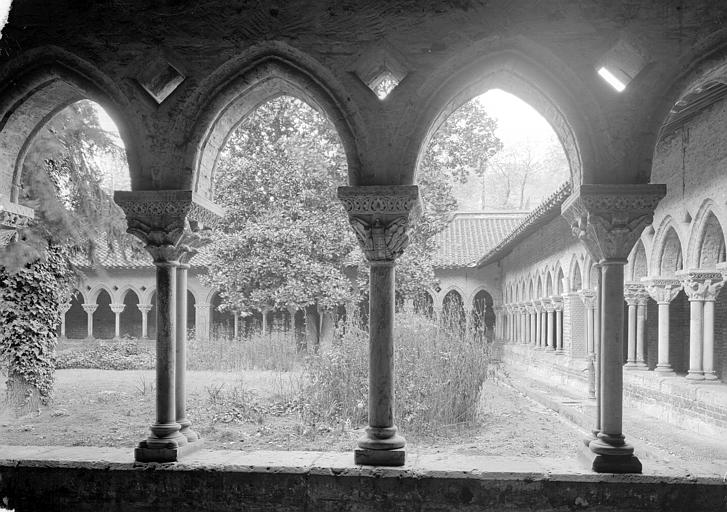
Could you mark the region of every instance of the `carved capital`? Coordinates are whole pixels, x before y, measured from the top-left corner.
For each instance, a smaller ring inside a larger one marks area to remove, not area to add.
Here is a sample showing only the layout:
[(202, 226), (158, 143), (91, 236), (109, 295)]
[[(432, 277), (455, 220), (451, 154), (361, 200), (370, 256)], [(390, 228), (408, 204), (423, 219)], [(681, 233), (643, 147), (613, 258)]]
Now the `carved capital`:
[(408, 244), (409, 214), (418, 201), (418, 186), (409, 186), (393, 185), (384, 186), (338, 187), (338, 197), (348, 214), (350, 223), (355, 232), (362, 250), (369, 261), (393, 261), (401, 255)]
[(597, 302), (597, 295), (595, 291), (590, 289), (583, 289), (578, 292), (580, 298), (588, 310), (589, 309), (595, 309)]
[(682, 288), (682, 283), (677, 279), (646, 277), (641, 279), (649, 296), (659, 304), (669, 304), (677, 295)]
[(18, 230), (25, 229), (34, 218), (34, 213), (32, 209), (7, 200), (2, 196), (0, 196), (0, 247), (6, 246), (17, 239)]
[(82, 307), (87, 313), (92, 314), (95, 312), (99, 305), (95, 304), (83, 304)]
[(152, 304), (138, 304), (137, 307), (141, 313), (148, 313), (151, 309), (152, 308)]
[(200, 311), (204, 311), (209, 310), (209, 309), (211, 306), (211, 304), (209, 303), (198, 303), (194, 306), (196, 310)]
[(624, 285), (624, 297), (626, 301), (629, 306), (634, 306), (638, 305), (640, 301), (644, 301), (646, 292), (643, 284), (639, 282), (626, 282)]
[(113, 303), (109, 305), (113, 313), (118, 314), (119, 314), (123, 312), (125, 308), (125, 304), (121, 303)]
[(128, 227), (127, 231), (141, 239), (156, 262), (175, 261), (181, 259), (188, 260), (196, 248), (206, 243), (205, 233), (217, 225), (224, 215), (224, 210), (198, 194), (185, 190), (161, 190), (157, 191), (115, 191), (114, 201), (122, 208), (126, 215)]
[(645, 227), (653, 222), (653, 212), (661, 198), (666, 194), (666, 187), (662, 185), (590, 185), (583, 185), (564, 202), (560, 211), (570, 225), (575, 236), (579, 238), (596, 261), (611, 260), (626, 260), (629, 254)]
[(713, 271), (687, 270), (689, 271), (680, 271), (676, 273), (676, 277), (681, 280), (685, 292), (690, 300), (714, 301), (725, 283), (721, 272)]
[(564, 307), (564, 301), (562, 296), (551, 296), (550, 299), (552, 306), (555, 311), (563, 311)]
[(553, 305), (550, 299), (548, 298), (544, 298), (540, 301), (544, 310), (545, 311), (549, 313), (554, 311), (555, 310)]

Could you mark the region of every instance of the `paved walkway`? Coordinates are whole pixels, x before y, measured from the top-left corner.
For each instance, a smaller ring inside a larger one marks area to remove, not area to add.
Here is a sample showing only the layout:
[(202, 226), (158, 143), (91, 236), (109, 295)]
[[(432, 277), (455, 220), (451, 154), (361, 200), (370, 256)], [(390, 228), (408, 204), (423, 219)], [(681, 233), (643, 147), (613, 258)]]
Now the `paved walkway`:
[[(637, 409), (625, 407), (623, 421), (626, 440), (635, 447), (635, 453), (643, 463), (645, 473), (650, 473), (654, 470), (661, 472), (674, 473), (685, 472), (691, 475), (709, 475), (727, 477), (727, 444), (723, 438), (700, 435), (666, 422)], [(566, 390), (553, 388), (543, 383), (515, 374), (510, 374), (500, 379), (505, 383), (510, 385), (527, 397), (559, 413), (562, 420), (574, 427), (587, 432), (593, 427), (595, 418), (595, 401), (570, 393)]]

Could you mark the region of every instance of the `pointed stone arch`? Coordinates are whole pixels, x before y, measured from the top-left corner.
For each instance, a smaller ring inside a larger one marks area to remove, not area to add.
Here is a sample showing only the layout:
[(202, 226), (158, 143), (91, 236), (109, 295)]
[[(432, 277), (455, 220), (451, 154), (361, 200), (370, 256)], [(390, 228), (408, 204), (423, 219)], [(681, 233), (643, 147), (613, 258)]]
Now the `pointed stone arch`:
[(127, 98), (113, 81), (92, 64), (61, 48), (54, 46), (47, 46), (27, 51), (0, 69), (0, 173), (0, 195), (8, 196), (12, 202), (17, 202), (21, 182), (23, 162), (37, 133), (50, 119), (67, 106), (84, 99), (89, 99), (99, 104), (114, 120), (124, 143), (130, 173), (132, 188), (141, 188), (146, 180), (142, 173), (137, 136), (139, 131), (126, 113), (133, 111)]
[(632, 281), (640, 281), (641, 278), (650, 275), (646, 250), (643, 241), (639, 239), (632, 250), (631, 256), (629, 258), (629, 267), (627, 275), (627, 278)]
[(663, 277), (673, 277), (677, 271), (684, 268), (683, 261), (683, 247), (680, 235), (678, 230), (676, 224), (670, 216), (666, 216), (662, 221), (656, 234), (653, 245), (650, 269), (657, 275)]
[(217, 69), (188, 103), (190, 110), (196, 112), (188, 129), (184, 147), (188, 148), (183, 158), (183, 167), (191, 180), (190, 185), (192, 190), (210, 199), (213, 195), (214, 168), (220, 151), (235, 128), (260, 104), (281, 95), (289, 95), (300, 99), (319, 111), (333, 123), (339, 136), (347, 158), (350, 185), (360, 185), (362, 171), (358, 143), (365, 140), (358, 113), (352, 110), (349, 102), (345, 101), (345, 91), (329, 71), (311, 57), (282, 43), (268, 43), (251, 49)]
[(688, 244), (687, 259), (687, 268), (695, 268), (714, 269), (716, 264), (725, 260), (725, 234), (723, 224), (719, 221), (718, 207), (713, 200), (707, 199), (701, 205), (693, 221)]

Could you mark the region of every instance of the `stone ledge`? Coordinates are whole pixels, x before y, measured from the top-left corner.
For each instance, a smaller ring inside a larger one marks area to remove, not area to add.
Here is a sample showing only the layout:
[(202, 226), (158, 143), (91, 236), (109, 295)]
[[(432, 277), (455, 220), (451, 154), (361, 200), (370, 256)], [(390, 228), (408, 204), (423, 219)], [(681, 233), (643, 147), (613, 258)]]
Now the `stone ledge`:
[(10, 507), (20, 511), (89, 510), (160, 511), (243, 510), (328, 511), (353, 510), (362, 511), (449, 510), (566, 510), (591, 507), (601, 511), (723, 510), (727, 499), (727, 486), (720, 477), (697, 476), (669, 469), (661, 473), (653, 468), (645, 475), (596, 474), (582, 471), (575, 459), (452, 456), (448, 454), (411, 454), (402, 468), (363, 467), (353, 464), (353, 453), (311, 452), (239, 452), (202, 450), (186, 458), (184, 463), (160, 464), (134, 464), (130, 449), (75, 447), (20, 447), (0, 446), (0, 497), (8, 497)]

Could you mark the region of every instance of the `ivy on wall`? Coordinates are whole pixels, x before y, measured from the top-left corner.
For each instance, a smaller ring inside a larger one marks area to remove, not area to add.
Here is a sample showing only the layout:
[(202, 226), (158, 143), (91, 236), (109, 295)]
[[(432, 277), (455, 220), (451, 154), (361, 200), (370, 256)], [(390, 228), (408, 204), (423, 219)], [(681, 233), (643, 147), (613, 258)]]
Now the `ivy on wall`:
[(43, 257), (12, 272), (0, 266), (0, 364), (7, 372), (7, 402), (18, 409), (32, 409), (51, 401), (54, 377), (54, 350), (57, 340), (56, 330), (60, 320), (59, 305), (68, 300), (69, 289), (67, 256), (64, 250), (52, 247), (47, 250)]

